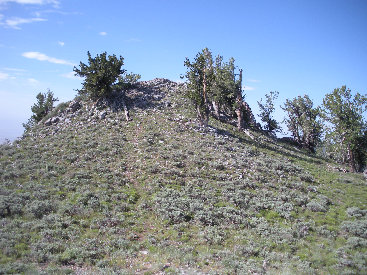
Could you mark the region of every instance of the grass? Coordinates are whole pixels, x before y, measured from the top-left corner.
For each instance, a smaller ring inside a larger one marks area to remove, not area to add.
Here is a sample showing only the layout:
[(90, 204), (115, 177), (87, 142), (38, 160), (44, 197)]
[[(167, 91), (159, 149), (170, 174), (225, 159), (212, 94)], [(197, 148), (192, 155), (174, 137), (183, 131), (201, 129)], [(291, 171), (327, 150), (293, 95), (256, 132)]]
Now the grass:
[[(66, 273), (84, 270), (88, 273), (165, 274), (190, 273), (233, 274), (249, 273), (268, 274), (323, 274), (364, 273), (367, 266), (366, 216), (367, 188), (364, 178), (357, 174), (343, 173), (330, 170), (328, 161), (308, 154), (284, 143), (278, 143), (253, 131), (254, 140), (244, 133), (238, 132), (234, 126), (212, 119), (207, 129), (198, 127), (189, 104), (183, 96), (182, 86), (167, 83), (160, 90), (147, 82), (145, 89), (135, 89), (128, 94), (132, 121), (126, 122), (120, 112), (109, 112), (104, 120), (88, 116), (93, 104), (84, 101), (80, 114), (70, 119), (71, 123), (48, 126), (38, 125), (13, 145), (3, 144), (0, 150), (0, 175), (1, 179), (0, 206), (1, 219), (0, 236), (0, 273), (20, 273), (32, 270), (41, 273)], [(164, 95), (163, 99), (155, 100), (152, 95)], [(143, 96), (149, 99), (144, 104), (138, 102)], [(165, 108), (164, 101), (172, 103)], [(319, 213), (317, 206), (326, 211)]]

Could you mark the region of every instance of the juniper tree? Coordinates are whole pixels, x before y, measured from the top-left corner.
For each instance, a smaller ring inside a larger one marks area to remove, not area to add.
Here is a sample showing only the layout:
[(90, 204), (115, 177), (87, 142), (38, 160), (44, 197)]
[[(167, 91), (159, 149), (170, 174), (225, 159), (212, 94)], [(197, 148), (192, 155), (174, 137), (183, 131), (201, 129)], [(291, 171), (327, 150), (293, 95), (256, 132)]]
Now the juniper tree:
[(367, 96), (356, 93), (353, 97), (351, 90), (346, 88), (346, 86), (342, 86), (341, 88), (337, 88), (331, 93), (327, 94), (323, 100), (323, 116), (329, 125), (326, 137), (332, 145), (332, 149), (339, 153), (341, 153), (343, 157), (349, 164), (352, 171), (356, 171), (362, 168), (366, 164), (367, 148), (367, 123), (363, 115), (367, 110)]
[(312, 100), (306, 95), (302, 96), (304, 97), (299, 96), (291, 100), (287, 99), (282, 109), (287, 112), (287, 117), (285, 118), (285, 122), (295, 141), (303, 147), (314, 153), (317, 145), (320, 140), (322, 129), (322, 124), (320, 120), (320, 108), (314, 108)]
[(274, 101), (278, 98), (279, 92), (275, 91), (270, 91), (270, 93), (265, 95), (266, 100), (263, 102), (262, 98), (259, 103), (259, 100), (258, 103), (260, 110), (260, 114), (258, 115), (265, 124), (265, 129), (269, 134), (274, 132), (280, 130), (280, 127), (277, 121), (273, 118), (273, 114), (275, 110)]

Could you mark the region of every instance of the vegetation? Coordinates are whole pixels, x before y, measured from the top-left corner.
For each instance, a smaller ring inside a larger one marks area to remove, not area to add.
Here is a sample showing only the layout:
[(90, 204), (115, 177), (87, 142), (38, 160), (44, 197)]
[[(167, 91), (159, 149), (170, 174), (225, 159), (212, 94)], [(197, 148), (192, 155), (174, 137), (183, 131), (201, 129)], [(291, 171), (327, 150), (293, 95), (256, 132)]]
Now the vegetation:
[(213, 70), (213, 64), (212, 55), (208, 48), (206, 48), (199, 52), (196, 56), (193, 63), (187, 57), (184, 64), (187, 68), (186, 77), (188, 81), (188, 89), (187, 94), (188, 98), (192, 101), (196, 110), (199, 121), (202, 125), (207, 126), (209, 118), (208, 96), (210, 96), (211, 91), (211, 87), (213, 84), (214, 77)]
[[(367, 268), (367, 184), (362, 174), (350, 173), (342, 166), (254, 130), (241, 131), (247, 115), (241, 89), (242, 74), (236, 79), (234, 59), (224, 62), (220, 55), (213, 64), (210, 50), (204, 49), (193, 61), (185, 60), (187, 85), (175, 83), (165, 79), (139, 82), (127, 89), (129, 84), (137, 80), (138, 76), (121, 73), (122, 60), (103, 54), (93, 59), (88, 52), (90, 64), (80, 66), (86, 72), (82, 95), (68, 103), (61, 104), (41, 119), (51, 122), (34, 124), (26, 131), (21, 139), (0, 145), (0, 274), (28, 273), (53, 274), (268, 274), (364, 274)], [(339, 132), (346, 149), (351, 144), (356, 163), (365, 157), (365, 123), (362, 114), (365, 110), (365, 97), (358, 94), (353, 98), (344, 87), (325, 97), (325, 117), (330, 125), (331, 145)], [(283, 108), (289, 113), (288, 126), (299, 143), (313, 152), (321, 134), (320, 113), (308, 96), (288, 100)], [(270, 93), (265, 103), (259, 103), (267, 130), (275, 130), (272, 114), (277, 93)], [(40, 111), (48, 98), (44, 95), (35, 106), (34, 111)], [(115, 77), (97, 78), (110, 70), (116, 73)], [(196, 116), (205, 127), (197, 126), (194, 120)], [(127, 114), (127, 102), (131, 108), (131, 120)], [(353, 131), (346, 131), (346, 125), (357, 128)], [(217, 119), (208, 120), (210, 114)], [(191, 102), (196, 109), (188, 108)]]
[(353, 97), (350, 89), (347, 89), (345, 85), (340, 88), (334, 89), (334, 91), (326, 95), (323, 101), (323, 105), (324, 117), (330, 124), (329, 130), (326, 137), (331, 145), (331, 149), (338, 153), (341, 158), (347, 160), (352, 171), (357, 171), (362, 169), (366, 165), (367, 151), (367, 123), (363, 115), (367, 110), (367, 96), (364, 96), (357, 93)]
[(132, 74), (126, 74), (126, 70), (121, 68), (124, 64), (124, 59), (121, 55), (118, 59), (115, 55), (109, 55), (105, 52), (93, 58), (88, 50), (88, 65), (81, 62), (79, 66), (81, 68), (74, 67), (75, 74), (81, 77), (84, 77), (83, 88), (79, 92), (80, 94), (88, 96), (93, 99), (96, 99), (109, 96), (115, 90), (120, 90), (130, 85), (140, 79), (140, 75)]
[[(0, 239), (0, 273), (80, 274), (195, 273), (240, 274), (244, 273), (339, 274), (361, 274), (367, 269), (367, 208), (367, 190), (365, 181), (360, 174), (338, 172), (339, 166), (296, 149), (285, 143), (275, 142), (259, 132), (250, 131), (252, 138), (232, 125), (213, 118), (207, 128), (198, 127), (193, 121), (196, 115), (189, 109), (184, 86), (163, 79), (139, 83), (125, 94), (130, 104), (132, 121), (126, 122), (119, 112), (114, 112), (89, 100), (81, 99), (79, 103), (81, 107), (73, 113), (66, 109), (67, 117), (52, 125), (36, 125), (14, 144), (5, 144), (0, 147), (0, 214), (1, 218)], [(103, 119), (101, 112), (108, 113)]]
[(53, 110), (54, 106), (54, 102), (58, 102), (58, 99), (54, 97), (54, 95), (52, 91), (49, 90), (45, 93), (38, 93), (36, 97), (37, 101), (31, 108), (33, 114), (27, 123), (23, 124), (23, 127), (27, 130), (34, 125), (34, 124), (39, 122), (45, 117)]
[(223, 56), (217, 55), (214, 65), (212, 54), (207, 47), (197, 54), (193, 63), (187, 57), (184, 63), (187, 68), (185, 76), (187, 80), (187, 96), (193, 104), (196, 110), (198, 119), (201, 125), (207, 126), (210, 114), (217, 118), (221, 118), (221, 112), (225, 117), (230, 118), (237, 116), (239, 130), (244, 129), (246, 122), (249, 124), (249, 118), (250, 114), (247, 113), (248, 109), (244, 106), (242, 90), (242, 70), (240, 70), (238, 79), (236, 79), (234, 60), (232, 57), (228, 62), (223, 62)]
[(283, 110), (287, 112), (287, 117), (285, 120), (287, 126), (294, 139), (298, 144), (307, 149), (311, 152), (315, 153), (317, 144), (319, 143), (322, 131), (322, 124), (320, 120), (320, 108), (314, 108), (312, 100), (306, 95), (302, 96), (304, 97), (299, 96), (291, 100), (287, 99), (284, 105)]
[(265, 103), (262, 102), (262, 98), (261, 101), (257, 103), (259, 106), (260, 112), (259, 116), (261, 119), (265, 124), (265, 130), (270, 134), (280, 130), (280, 127), (277, 121), (272, 117), (275, 110), (274, 103), (274, 101), (278, 98), (279, 92), (275, 91), (271, 91), (270, 93), (265, 95), (266, 99)]

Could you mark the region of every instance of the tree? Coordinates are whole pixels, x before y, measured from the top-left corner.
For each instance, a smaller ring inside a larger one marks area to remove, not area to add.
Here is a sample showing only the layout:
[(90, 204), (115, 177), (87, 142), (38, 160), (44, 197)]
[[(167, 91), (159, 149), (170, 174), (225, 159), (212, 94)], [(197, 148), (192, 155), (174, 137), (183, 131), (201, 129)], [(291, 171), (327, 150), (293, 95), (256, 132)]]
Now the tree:
[(80, 94), (84, 94), (93, 99), (96, 99), (109, 96), (116, 89), (121, 89), (126, 88), (126, 84), (131, 83), (130, 81), (137, 81), (140, 77), (140, 75), (130, 74), (126, 75), (126, 70), (122, 69), (124, 63), (124, 59), (121, 55), (118, 59), (115, 55), (109, 55), (105, 52), (93, 58), (88, 50), (88, 66), (80, 61), (80, 69), (74, 67), (75, 74), (81, 77), (84, 77), (83, 88), (79, 92)]
[(220, 111), (223, 111), (232, 115), (235, 107), (236, 90), (239, 88), (238, 84), (235, 80), (235, 70), (234, 59), (232, 58), (227, 62), (223, 62), (223, 57), (219, 55), (216, 58), (214, 70), (214, 81), (212, 95), (212, 103), (214, 111), (214, 114), (218, 119), (220, 115)]
[(187, 68), (186, 77), (188, 81), (187, 84), (187, 94), (188, 98), (192, 101), (197, 112), (197, 114), (200, 124), (207, 126), (209, 118), (208, 96), (210, 95), (214, 77), (213, 70), (213, 62), (212, 55), (209, 49), (207, 47), (200, 52), (196, 55), (193, 63), (187, 57), (184, 64)]
[(258, 103), (260, 110), (260, 114), (258, 115), (265, 124), (265, 129), (269, 134), (274, 132), (280, 130), (280, 127), (277, 121), (272, 117), (275, 110), (274, 103), (274, 101), (278, 98), (279, 92), (275, 91), (270, 91), (270, 93), (265, 95), (266, 99), (265, 103), (264, 104), (262, 98)]
[(341, 88), (337, 88), (331, 93), (327, 94), (323, 100), (323, 116), (329, 124), (328, 130), (326, 138), (328, 138), (333, 146), (333, 149), (342, 154), (344, 159), (349, 163), (351, 170), (355, 172), (360, 169), (366, 164), (367, 148), (367, 124), (363, 115), (367, 110), (367, 96), (356, 93), (353, 97), (351, 90), (346, 88), (346, 86), (342, 86)]
[(287, 99), (282, 109), (287, 112), (288, 116), (285, 120), (285, 122), (288, 128), (296, 142), (303, 147), (309, 150), (310, 152), (315, 153), (316, 147), (320, 139), (322, 131), (322, 124), (320, 120), (320, 108), (314, 108), (312, 100), (306, 95), (302, 96), (304, 97), (299, 96), (291, 100)]
[(27, 123), (23, 124), (23, 127), (27, 130), (31, 127), (36, 123), (40, 121), (53, 110), (54, 106), (54, 102), (57, 102), (58, 100), (59, 99), (55, 98), (53, 92), (48, 89), (49, 90), (45, 93), (38, 93), (36, 97), (37, 101), (31, 108), (31, 110), (33, 114)]

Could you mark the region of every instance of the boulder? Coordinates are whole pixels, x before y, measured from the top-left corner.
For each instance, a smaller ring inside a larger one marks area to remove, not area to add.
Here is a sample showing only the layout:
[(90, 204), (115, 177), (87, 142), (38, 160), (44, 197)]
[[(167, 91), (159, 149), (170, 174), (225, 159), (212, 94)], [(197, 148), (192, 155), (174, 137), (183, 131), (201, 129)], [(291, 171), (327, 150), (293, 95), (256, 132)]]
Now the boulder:
[(100, 113), (99, 117), (101, 120), (105, 118), (107, 114), (107, 112), (106, 111), (102, 111), (104, 112)]
[(54, 124), (59, 122), (60, 120), (60, 118), (58, 117), (55, 117), (51, 118), (51, 124)]
[(52, 122), (52, 118), (47, 119), (44, 123), (46, 126), (50, 126), (52, 124), (51, 120)]
[(81, 105), (79, 101), (74, 101), (70, 102), (69, 106), (69, 110), (72, 112), (74, 112), (80, 109), (81, 107)]

